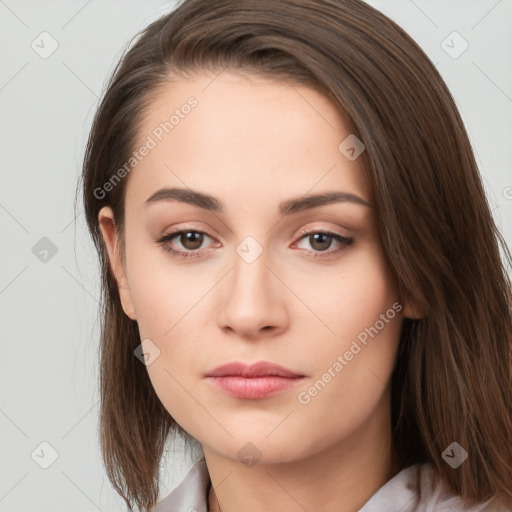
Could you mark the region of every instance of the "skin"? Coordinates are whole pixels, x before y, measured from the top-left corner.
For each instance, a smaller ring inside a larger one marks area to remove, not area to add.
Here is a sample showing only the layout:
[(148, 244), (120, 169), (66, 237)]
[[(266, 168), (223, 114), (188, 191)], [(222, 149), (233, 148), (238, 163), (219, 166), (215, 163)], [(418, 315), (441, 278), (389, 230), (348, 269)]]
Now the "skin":
[[(385, 260), (376, 229), (373, 208), (348, 202), (330, 204), (282, 217), (278, 212), (279, 202), (309, 193), (345, 191), (372, 203), (362, 158), (350, 162), (337, 147), (350, 134), (340, 110), (323, 95), (308, 87), (224, 71), (218, 78), (205, 74), (175, 81), (155, 96), (154, 103), (139, 130), (140, 142), (192, 95), (199, 103), (130, 173), (126, 189), (125, 266), (120, 258), (111, 208), (103, 207), (98, 218), (126, 315), (138, 322), (141, 340), (149, 338), (161, 353), (147, 368), (154, 389), (171, 416), (202, 445), (210, 476), (223, 512), (246, 510), (253, 512), (296, 511), (341, 512), (358, 510), (397, 470), (391, 458), (390, 383), (403, 317), (419, 318), (415, 305), (402, 302)], [(227, 395), (211, 385), (204, 375), (219, 365), (236, 360), (249, 364), (261, 360), (271, 361), (305, 375), (301, 383), (284, 392), (261, 400), (245, 400)], [(374, 324), (396, 302), (403, 307), (308, 404), (299, 403), (298, 394), (309, 389), (345, 353), (357, 335)], [(215, 196), (224, 206), (223, 214), (176, 201), (161, 201), (145, 207), (144, 202), (161, 187), (186, 187)], [(199, 254), (197, 258), (181, 259), (169, 254), (156, 240), (175, 228), (206, 232), (201, 243), (177, 236), (167, 246)], [(251, 263), (247, 263), (235, 250), (250, 234), (264, 251)], [(333, 252), (342, 245), (329, 237), (321, 243), (301, 234), (302, 229), (339, 234), (354, 241), (342, 251)], [(236, 455), (247, 442), (255, 446), (261, 458), (250, 467)], [(216, 496), (209, 494), (209, 510), (218, 511)]]

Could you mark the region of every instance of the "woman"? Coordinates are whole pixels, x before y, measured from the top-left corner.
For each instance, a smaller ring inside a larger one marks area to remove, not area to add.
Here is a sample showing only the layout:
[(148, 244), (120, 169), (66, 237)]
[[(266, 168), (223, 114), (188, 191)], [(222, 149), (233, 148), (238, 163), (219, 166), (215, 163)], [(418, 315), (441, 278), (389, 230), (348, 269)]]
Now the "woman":
[[(101, 439), (104, 461), (111, 483), (129, 507), (171, 511), (315, 511), (512, 510), (512, 331), (510, 253), (492, 219), (465, 127), (445, 83), (419, 46), (391, 20), (361, 0), (222, 0), (211, 2), (184, 0), (177, 9), (147, 27), (116, 68), (95, 117), (84, 161), (83, 196), (88, 225), (100, 256), (103, 292), (101, 351)], [(176, 490), (155, 506), (159, 497), (159, 466), (166, 440), (172, 432), (199, 443), (203, 456)]]

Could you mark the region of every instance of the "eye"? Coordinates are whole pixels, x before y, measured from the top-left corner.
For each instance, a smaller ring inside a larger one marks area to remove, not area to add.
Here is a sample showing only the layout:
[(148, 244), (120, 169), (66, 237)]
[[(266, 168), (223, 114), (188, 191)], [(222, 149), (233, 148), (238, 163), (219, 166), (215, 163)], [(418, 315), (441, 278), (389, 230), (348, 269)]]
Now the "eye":
[[(199, 257), (201, 256), (201, 248), (205, 238), (211, 238), (207, 233), (193, 229), (186, 229), (173, 232), (165, 235), (156, 242), (162, 246), (164, 250), (176, 257), (185, 259)], [(344, 250), (353, 243), (354, 239), (345, 237), (336, 233), (320, 231), (303, 232), (297, 244), (303, 240), (309, 241), (310, 245), (314, 250), (304, 249), (306, 253), (315, 257), (325, 257)], [(170, 242), (176, 238), (184, 249), (176, 249)], [(334, 249), (328, 250), (331, 246), (333, 241), (338, 242), (338, 247)]]
[[(354, 239), (345, 237), (336, 233), (321, 231), (308, 231), (301, 237), (299, 241), (306, 240), (308, 241), (313, 250), (304, 249), (306, 252), (316, 258), (334, 254), (344, 250), (353, 243)], [(337, 248), (328, 250), (331, 247), (333, 240), (339, 244)], [(326, 254), (319, 254), (324, 253)]]
[[(199, 249), (204, 241), (204, 237), (211, 238), (204, 232), (192, 229), (178, 231), (165, 235), (157, 241), (167, 252), (179, 258), (192, 258), (197, 257)], [(185, 250), (173, 248), (168, 242), (176, 238), (177, 238)]]

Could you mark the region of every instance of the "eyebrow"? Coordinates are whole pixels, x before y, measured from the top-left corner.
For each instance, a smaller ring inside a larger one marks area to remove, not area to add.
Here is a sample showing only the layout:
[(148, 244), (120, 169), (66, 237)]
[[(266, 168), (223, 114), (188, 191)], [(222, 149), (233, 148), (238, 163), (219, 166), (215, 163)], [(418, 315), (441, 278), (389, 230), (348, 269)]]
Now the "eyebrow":
[[(279, 213), (284, 216), (325, 205), (336, 203), (340, 203), (347, 202), (372, 208), (372, 205), (360, 197), (354, 194), (340, 191), (334, 191), (315, 194), (313, 194), (290, 199), (279, 203)], [(221, 202), (213, 196), (190, 189), (176, 188), (161, 188), (154, 193), (145, 201), (145, 207), (161, 201), (170, 201), (174, 200), (195, 206), (210, 211), (221, 213), (223, 212), (223, 207)]]

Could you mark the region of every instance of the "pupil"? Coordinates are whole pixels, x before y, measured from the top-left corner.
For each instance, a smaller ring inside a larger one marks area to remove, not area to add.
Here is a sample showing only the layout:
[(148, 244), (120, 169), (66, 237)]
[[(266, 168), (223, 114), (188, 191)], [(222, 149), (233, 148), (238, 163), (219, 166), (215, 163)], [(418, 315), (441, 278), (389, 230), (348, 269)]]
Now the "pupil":
[(315, 246), (318, 242), (319, 237), (323, 237), (324, 239), (324, 247), (322, 247), (322, 242), (320, 242), (320, 246), (315, 249), (319, 250), (328, 248), (330, 244), (330, 241), (325, 247), (325, 239), (329, 240), (330, 236), (329, 235), (317, 233), (310, 236), (313, 237), (313, 241), (311, 245), (314, 249), (315, 247)]
[(187, 249), (192, 250), (196, 249), (200, 247), (202, 243), (202, 234), (197, 232), (188, 232), (181, 235), (186, 237), (185, 238), (186, 243), (183, 243), (183, 240), (181, 240), (183, 244)]

